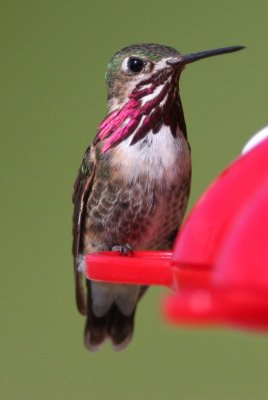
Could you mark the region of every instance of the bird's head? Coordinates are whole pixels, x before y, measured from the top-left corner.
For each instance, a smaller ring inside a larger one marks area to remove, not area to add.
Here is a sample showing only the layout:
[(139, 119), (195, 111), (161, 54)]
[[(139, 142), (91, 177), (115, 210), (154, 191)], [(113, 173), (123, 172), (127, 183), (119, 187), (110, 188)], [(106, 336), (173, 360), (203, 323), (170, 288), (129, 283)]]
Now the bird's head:
[[(167, 46), (155, 44), (137, 44), (122, 49), (114, 55), (108, 66), (106, 74), (106, 80), (108, 88), (108, 105), (109, 115), (100, 126), (100, 130), (96, 139), (100, 140), (109, 137), (103, 151), (127, 137), (131, 134), (135, 133), (132, 144), (143, 137), (151, 129), (157, 129), (154, 124), (165, 123), (169, 125), (174, 136), (178, 124), (184, 125), (184, 121), (179, 121), (183, 116), (179, 99), (178, 92), (178, 82), (180, 74), (185, 65), (204, 58), (240, 50), (243, 46), (234, 46), (184, 55), (175, 49)], [(173, 106), (173, 113), (169, 112)], [(174, 112), (178, 112), (176, 117)]]

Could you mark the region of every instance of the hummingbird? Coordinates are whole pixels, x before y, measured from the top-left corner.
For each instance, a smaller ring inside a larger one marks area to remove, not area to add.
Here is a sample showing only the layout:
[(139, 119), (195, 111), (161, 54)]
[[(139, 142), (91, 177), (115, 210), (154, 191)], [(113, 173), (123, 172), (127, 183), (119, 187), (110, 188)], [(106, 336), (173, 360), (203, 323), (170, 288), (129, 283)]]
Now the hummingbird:
[(179, 79), (182, 71), (186, 65), (204, 58), (240, 50), (244, 46), (234, 46), (183, 55), (172, 47), (152, 43), (132, 45), (122, 49), (114, 55), (107, 67), (106, 80), (108, 91), (108, 114), (100, 124), (93, 142), (86, 150), (74, 185), (73, 200), (74, 207), (73, 218), (73, 250), (77, 309), (86, 316), (84, 339), (85, 346), (91, 351), (99, 350), (106, 339), (110, 339), (114, 350), (123, 350), (132, 338), (134, 325), (134, 316), (137, 304), (147, 288), (143, 286), (105, 283), (87, 280), (84, 284), (84, 261), (86, 253), (104, 251), (119, 251), (123, 254), (130, 254), (136, 250), (171, 249), (185, 213), (189, 196), (191, 183), (191, 154), (179, 89)]

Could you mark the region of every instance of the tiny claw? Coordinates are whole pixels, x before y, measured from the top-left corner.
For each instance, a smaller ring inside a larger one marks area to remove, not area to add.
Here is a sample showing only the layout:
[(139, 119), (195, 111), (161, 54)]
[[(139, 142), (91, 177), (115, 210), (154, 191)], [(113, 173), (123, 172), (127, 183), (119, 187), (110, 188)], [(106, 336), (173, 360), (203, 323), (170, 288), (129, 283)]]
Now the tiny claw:
[(129, 255), (131, 256), (133, 255), (133, 251), (131, 247), (127, 242), (125, 245), (120, 245), (114, 246), (112, 247), (112, 251), (115, 251), (120, 253), (120, 255), (124, 255), (125, 256)]

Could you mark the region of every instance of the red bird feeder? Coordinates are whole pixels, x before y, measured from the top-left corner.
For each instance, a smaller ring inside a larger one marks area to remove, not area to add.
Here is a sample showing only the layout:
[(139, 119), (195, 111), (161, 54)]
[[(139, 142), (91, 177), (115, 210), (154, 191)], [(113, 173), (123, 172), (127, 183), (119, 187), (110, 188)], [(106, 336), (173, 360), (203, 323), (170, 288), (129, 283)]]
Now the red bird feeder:
[(88, 254), (86, 258), (86, 275), (88, 279), (118, 283), (167, 286), (179, 292), (164, 300), (163, 307), (165, 318), (174, 323), (235, 325), (253, 329), (268, 331), (268, 178), (268, 138), (249, 152), (236, 160), (222, 173), (203, 195), (189, 215), (178, 236), (172, 253), (167, 251), (156, 251), (134, 252), (133, 256), (122, 256), (113, 252)]

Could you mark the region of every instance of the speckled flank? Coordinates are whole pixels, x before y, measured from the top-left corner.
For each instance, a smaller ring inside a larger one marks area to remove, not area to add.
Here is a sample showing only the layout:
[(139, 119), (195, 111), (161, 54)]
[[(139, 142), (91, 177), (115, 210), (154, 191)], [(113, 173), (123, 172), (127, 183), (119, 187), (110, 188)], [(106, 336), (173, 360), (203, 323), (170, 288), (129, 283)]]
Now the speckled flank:
[[(133, 249), (161, 248), (166, 247), (166, 239), (179, 227), (187, 205), (189, 189), (189, 178), (187, 178), (180, 188), (172, 187), (164, 193), (159, 184), (151, 187), (143, 182), (137, 182), (135, 188), (131, 185), (119, 180), (113, 183), (103, 181), (96, 184), (90, 197), (87, 208), (88, 210), (88, 218), (86, 226), (86, 234), (84, 240), (85, 248), (85, 252), (104, 250), (111, 250), (112, 246), (129, 243)], [(103, 193), (99, 197), (99, 190)], [(146, 192), (143, 187), (147, 187)]]

